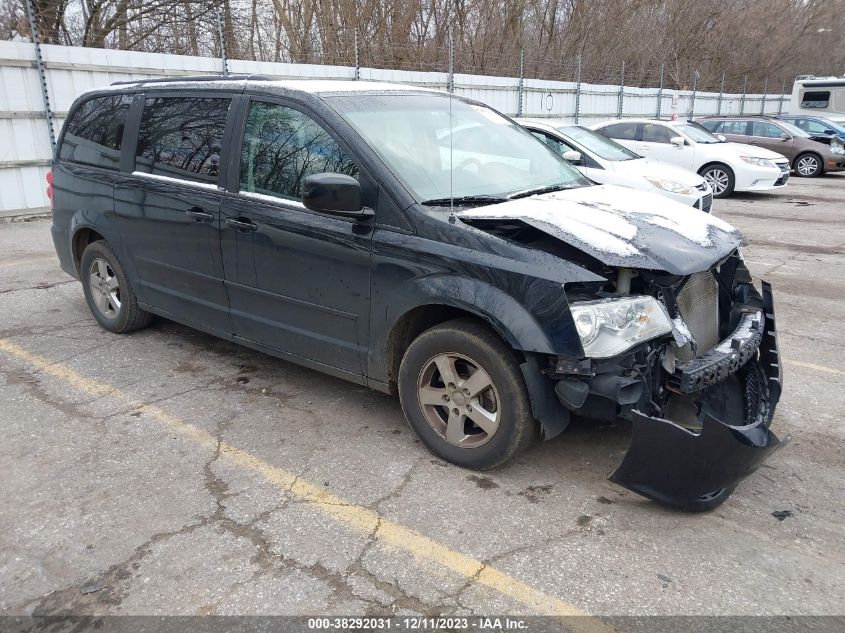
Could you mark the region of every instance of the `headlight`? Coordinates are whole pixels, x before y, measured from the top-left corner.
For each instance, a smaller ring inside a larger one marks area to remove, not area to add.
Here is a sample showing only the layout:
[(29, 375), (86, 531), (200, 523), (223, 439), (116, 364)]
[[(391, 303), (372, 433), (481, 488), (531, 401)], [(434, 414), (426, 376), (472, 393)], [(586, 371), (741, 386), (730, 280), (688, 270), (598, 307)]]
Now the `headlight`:
[(635, 296), (618, 299), (606, 299), (571, 303), (570, 308), (586, 357), (595, 358), (606, 358), (615, 356), (640, 343), (672, 331), (671, 321), (663, 305), (653, 298), (646, 296)]
[(659, 189), (669, 192), (684, 195), (688, 195), (692, 193), (692, 189), (689, 187), (680, 183), (657, 178), (643, 177), (651, 184)]
[(831, 141), (830, 149), (832, 153), (839, 155), (845, 155), (845, 145), (842, 140), (835, 136)]
[(777, 168), (777, 165), (772, 161), (768, 159), (751, 156), (746, 156), (744, 155), (739, 157), (745, 162), (754, 165), (762, 167)]

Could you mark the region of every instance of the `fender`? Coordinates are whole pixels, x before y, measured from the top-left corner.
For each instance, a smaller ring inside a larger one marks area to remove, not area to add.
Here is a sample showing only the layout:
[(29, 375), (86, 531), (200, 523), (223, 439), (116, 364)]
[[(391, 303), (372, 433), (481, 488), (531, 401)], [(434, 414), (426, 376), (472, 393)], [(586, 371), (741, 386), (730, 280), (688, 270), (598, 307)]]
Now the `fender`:
[[(414, 279), (402, 286), (400, 293), (387, 303), (382, 324), (373, 324), (374, 330), (392, 333), (398, 321), (413, 309), (426, 306), (446, 306), (460, 309), (484, 319), (512, 348), (525, 352), (527, 360), (521, 367), (525, 377), (535, 419), (540, 421), (544, 439), (550, 439), (566, 428), (569, 420), (568, 411), (560, 405), (547, 378), (540, 371), (538, 355), (555, 355), (568, 348), (576, 347), (580, 354), (580, 341), (576, 334), (567, 341), (549, 331), (515, 298), (488, 283), (455, 275), (432, 275)], [(381, 380), (387, 377), (387, 353), (386, 344), (389, 337), (385, 336), (375, 341), (369, 360), (369, 377)], [(562, 288), (557, 286), (556, 305), (565, 315), (569, 314)], [(571, 323), (571, 319), (557, 319), (564, 323)]]

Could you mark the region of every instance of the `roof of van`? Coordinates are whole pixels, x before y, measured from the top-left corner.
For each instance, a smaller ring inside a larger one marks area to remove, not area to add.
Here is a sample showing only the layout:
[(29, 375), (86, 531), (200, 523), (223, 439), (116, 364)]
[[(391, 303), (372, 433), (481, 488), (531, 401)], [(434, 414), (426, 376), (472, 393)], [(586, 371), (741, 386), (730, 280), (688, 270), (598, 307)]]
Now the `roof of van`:
[(315, 94), (335, 94), (369, 92), (443, 92), (432, 88), (385, 82), (353, 80), (313, 79), (282, 79), (264, 75), (206, 75), (204, 76), (190, 76), (121, 81), (112, 83), (111, 88), (116, 90), (146, 86), (165, 88), (172, 86), (184, 87), (193, 84), (198, 87), (211, 88), (211, 84), (231, 86), (232, 83), (240, 83), (245, 88), (271, 88)]

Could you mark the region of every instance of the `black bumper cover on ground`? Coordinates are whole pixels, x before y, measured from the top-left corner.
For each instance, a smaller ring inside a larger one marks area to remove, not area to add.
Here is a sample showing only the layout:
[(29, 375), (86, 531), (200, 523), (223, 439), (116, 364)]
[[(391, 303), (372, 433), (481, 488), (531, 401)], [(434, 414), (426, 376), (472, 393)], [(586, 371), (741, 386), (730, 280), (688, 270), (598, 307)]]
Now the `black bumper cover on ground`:
[(742, 479), (754, 472), (782, 444), (769, 428), (774, 410), (780, 396), (782, 384), (782, 371), (777, 344), (771, 286), (763, 282), (764, 326), (759, 342), (759, 353), (748, 359), (730, 380), (708, 387), (707, 400), (719, 406), (704, 406), (700, 433), (694, 433), (670, 421), (633, 412), (633, 435), (630, 447), (617, 470), (610, 476), (610, 480), (644, 496), (668, 505), (690, 509), (708, 509), (707, 501), (729, 491)]

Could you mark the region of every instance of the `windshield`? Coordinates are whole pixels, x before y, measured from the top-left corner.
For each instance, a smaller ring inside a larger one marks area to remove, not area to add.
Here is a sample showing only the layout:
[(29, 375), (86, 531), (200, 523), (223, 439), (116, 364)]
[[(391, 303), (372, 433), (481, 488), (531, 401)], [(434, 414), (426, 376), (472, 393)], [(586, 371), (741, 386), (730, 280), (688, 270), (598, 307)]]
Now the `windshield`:
[(488, 108), (438, 94), (390, 95), (364, 95), (332, 97), (329, 102), (356, 130), (391, 169), (423, 202), (463, 198), (505, 198), (512, 194), (552, 188), (570, 188), (591, 184), (579, 172), (527, 131)]
[(811, 136), (809, 133), (801, 129), (793, 124), (783, 120), (778, 121), (778, 125), (787, 132), (793, 136), (806, 138), (810, 138)]
[(686, 135), (695, 142), (705, 144), (716, 143), (720, 143), (721, 141), (703, 126), (697, 123), (676, 123), (673, 127)]
[(642, 157), (613, 140), (594, 131), (580, 126), (565, 126), (556, 128), (563, 137), (570, 139), (603, 159), (610, 161), (622, 161), (642, 158)]

